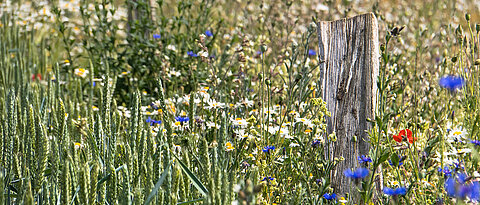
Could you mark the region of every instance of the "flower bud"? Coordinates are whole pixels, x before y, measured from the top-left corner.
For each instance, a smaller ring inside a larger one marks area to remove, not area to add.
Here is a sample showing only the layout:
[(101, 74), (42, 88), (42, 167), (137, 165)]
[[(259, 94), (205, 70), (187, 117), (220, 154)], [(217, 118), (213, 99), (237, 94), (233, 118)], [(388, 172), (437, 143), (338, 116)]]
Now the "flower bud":
[(451, 58), (451, 60), (454, 64), (457, 60), (457, 57), (455, 56)]
[(268, 47), (264, 44), (262, 45), (261, 46), (261, 52), (264, 53), (268, 50)]
[(465, 15), (465, 19), (468, 21), (470, 21), (471, 17), (471, 15), (467, 13)]
[(308, 30), (310, 32), (314, 32), (317, 27), (317, 24), (315, 22), (311, 22), (309, 25)]
[(474, 65), (480, 65), (480, 59), (476, 59), (474, 63)]
[(458, 25), (458, 26), (455, 31), (457, 35), (461, 35), (459, 36), (463, 35), (463, 30), (461, 26), (462, 25)]

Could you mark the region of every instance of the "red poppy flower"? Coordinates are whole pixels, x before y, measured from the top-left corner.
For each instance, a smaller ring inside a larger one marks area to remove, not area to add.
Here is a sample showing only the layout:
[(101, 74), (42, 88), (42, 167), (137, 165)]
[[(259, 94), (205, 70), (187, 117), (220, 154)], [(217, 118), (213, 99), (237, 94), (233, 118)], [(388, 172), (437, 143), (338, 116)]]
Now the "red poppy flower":
[(32, 74), (31, 77), (32, 82), (33, 81), (38, 78), (40, 81), (42, 78), (42, 77), (40, 73), (36, 74)]
[(416, 141), (417, 141), (417, 137), (413, 137), (413, 135), (412, 131), (411, 131), (407, 129), (407, 136), (408, 142), (412, 144)]
[(398, 143), (402, 142), (403, 138), (401, 135), (393, 135), (393, 139), (398, 142), (400, 142)]
[(409, 143), (412, 143), (417, 140), (416, 136), (414, 139), (413, 134), (413, 132), (412, 131), (408, 129), (403, 129), (405, 130), (401, 130), (398, 135), (393, 135), (394, 140), (398, 142), (402, 142), (403, 140), (403, 139), (407, 138)]

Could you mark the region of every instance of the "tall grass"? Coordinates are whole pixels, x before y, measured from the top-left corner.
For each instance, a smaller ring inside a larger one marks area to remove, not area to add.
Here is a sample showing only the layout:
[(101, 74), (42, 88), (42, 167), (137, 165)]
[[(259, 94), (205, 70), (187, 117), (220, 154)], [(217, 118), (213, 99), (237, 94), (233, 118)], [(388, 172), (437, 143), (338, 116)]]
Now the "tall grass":
[[(419, 3), (405, 2), (399, 3), (397, 12), (392, 11), (392, 1), (381, 4), (350, 2), (319, 4), (312, 2), (242, 2), (192, 1), (86, 1), (40, 3), (10, 2), (2, 5), (0, 32), (0, 185), (0, 204), (318, 204), (343, 204), (370, 203), (379, 204), (468, 203), (478, 201), (478, 142), (480, 114), (478, 67), (480, 63), (478, 51), (480, 27), (477, 14), (463, 16), (468, 7), (460, 11), (456, 3), (439, 1), (412, 11)], [(328, 147), (343, 137), (327, 132), (325, 122), (330, 115), (317, 84), (319, 61), (314, 53), (317, 46), (315, 21), (336, 19), (367, 11), (375, 12), (380, 23), (381, 62), (378, 89), (379, 102), (375, 119), (368, 119), (376, 126), (368, 131), (372, 148), (368, 156), (373, 162), (358, 162), (370, 171), (366, 179), (354, 179), (356, 187), (351, 187), (351, 193), (337, 193), (329, 178), (343, 157), (329, 158)], [(445, 75), (461, 76), (466, 83), (461, 89), (445, 89), (438, 86), (438, 80)], [(24, 22), (22, 4), (39, 14)], [(412, 143), (407, 139), (397, 143), (400, 130), (412, 131)], [(403, 188), (405, 193), (392, 196), (388, 189)], [(458, 191), (467, 189), (468, 193), (463, 195)], [(397, 32), (404, 23), (405, 30)]]

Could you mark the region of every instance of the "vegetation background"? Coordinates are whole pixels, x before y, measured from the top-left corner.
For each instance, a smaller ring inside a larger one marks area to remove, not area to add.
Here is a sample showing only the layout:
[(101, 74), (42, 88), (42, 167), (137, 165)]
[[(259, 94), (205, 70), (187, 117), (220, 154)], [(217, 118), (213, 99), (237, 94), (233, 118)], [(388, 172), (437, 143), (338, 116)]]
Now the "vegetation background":
[[(480, 200), (479, 169), (479, 124), (480, 120), (479, 59), (480, 5), (479, 1), (284, 1), (243, 1), (181, 0), (176, 1), (120, 0), (23, 1), (1, 0), (0, 5), (0, 149), (0, 204), (329, 204), (433, 204), (476, 203)], [(343, 138), (325, 130), (325, 119), (330, 116), (317, 87), (318, 73), (316, 22), (353, 16), (372, 11), (378, 19), (381, 53), (377, 118), (370, 121), (376, 126), (368, 131), (372, 147), (367, 156), (359, 156), (358, 166), (344, 172), (355, 182), (350, 193), (337, 193), (330, 183), (330, 174), (343, 160), (341, 156), (329, 156), (326, 148)]]

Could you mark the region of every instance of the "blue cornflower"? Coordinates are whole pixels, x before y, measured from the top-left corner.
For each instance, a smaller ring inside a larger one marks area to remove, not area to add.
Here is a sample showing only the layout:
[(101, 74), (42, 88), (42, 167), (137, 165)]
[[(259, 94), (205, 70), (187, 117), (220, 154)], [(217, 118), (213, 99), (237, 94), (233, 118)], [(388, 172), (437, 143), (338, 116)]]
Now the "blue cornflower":
[(445, 176), (449, 177), (452, 176), (451, 170), (450, 170), (446, 165), (442, 171), (442, 168), (440, 167), (438, 167), (437, 171), (439, 172), (443, 172)]
[(154, 110), (158, 110), (158, 106), (155, 105), (157, 104), (151, 103), (150, 105)]
[(194, 51), (188, 51), (187, 54), (191, 57), (197, 57), (199, 56), (195, 53), (192, 52)]
[(383, 190), (383, 191), (386, 195), (393, 196), (401, 195), (405, 195), (407, 190), (405, 187), (401, 187), (394, 189), (386, 187)]
[(455, 194), (455, 179), (450, 177), (445, 181), (445, 189), (447, 193), (447, 195), (453, 197)]
[(322, 196), (327, 200), (335, 200), (336, 198), (336, 194), (334, 193), (330, 194), (326, 193)]
[(175, 120), (179, 122), (188, 122), (190, 120), (189, 117), (185, 117), (179, 116), (174, 118), (176, 119)]
[(460, 162), (456, 163), (458, 162), (452, 162), (454, 163), (449, 165), (453, 168), (454, 166), (454, 170), (464, 169), (464, 168), (461, 161)]
[(206, 30), (205, 33), (206, 36), (208, 37), (212, 37), (213, 35), (211, 31), (210, 30)]
[(439, 80), (439, 85), (444, 88), (446, 88), (453, 92), (454, 91), (464, 86), (465, 84), (465, 79), (464, 81), (463, 77), (459, 77), (451, 75), (443, 77)]
[(359, 179), (364, 178), (369, 175), (369, 170), (366, 168), (359, 168), (354, 171), (348, 169), (344, 171), (344, 175), (347, 177), (355, 179)]
[(262, 51), (256, 51), (257, 56), (258, 55), (262, 54)]
[(448, 196), (458, 198), (464, 199), (464, 198), (468, 197), (474, 201), (476, 201), (480, 200), (480, 182), (477, 181), (472, 183), (467, 183), (467, 176), (464, 174), (459, 174), (457, 180), (456, 180), (452, 177), (450, 177), (446, 180), (445, 185), (445, 189), (446, 191)]
[(159, 34), (153, 34), (153, 38), (156, 39), (160, 39), (161, 37), (161, 35)]
[(316, 55), (316, 51), (312, 49), (309, 49), (308, 54), (309, 56), (313, 56)]
[(269, 153), (271, 149), (272, 150), (275, 150), (275, 146), (267, 146), (265, 147), (261, 150), (265, 153)]
[(314, 140), (312, 143), (312, 147), (314, 148), (318, 147), (321, 143), (322, 142), (318, 140)]
[(154, 120), (150, 118), (152, 117), (147, 117), (149, 118), (145, 120), (147, 121), (145, 122), (150, 123), (151, 127), (152, 126), (155, 124), (160, 124), (163, 122), (160, 120)]
[(480, 140), (473, 140), (470, 142), (477, 146), (480, 146)]
[(477, 182), (473, 182), (471, 189), (470, 197), (472, 200), (477, 202), (480, 201), (480, 182), (476, 181)]
[(275, 178), (268, 176), (270, 177), (265, 177), (260, 181), (268, 181), (266, 182), (270, 181), (273, 181), (274, 179)]
[(359, 157), (358, 158), (360, 164), (363, 163), (368, 164), (368, 162), (372, 162), (371, 158), (367, 156), (363, 155), (362, 155)]

